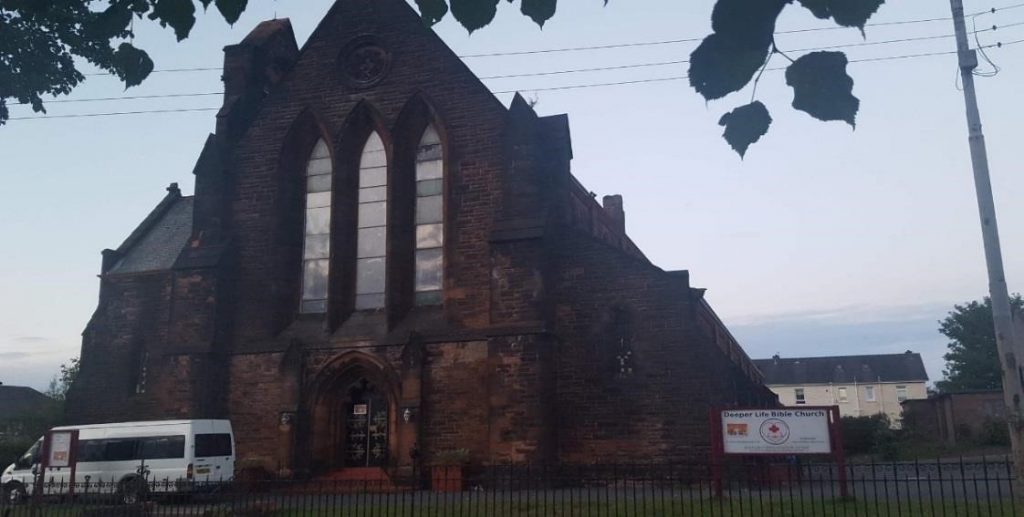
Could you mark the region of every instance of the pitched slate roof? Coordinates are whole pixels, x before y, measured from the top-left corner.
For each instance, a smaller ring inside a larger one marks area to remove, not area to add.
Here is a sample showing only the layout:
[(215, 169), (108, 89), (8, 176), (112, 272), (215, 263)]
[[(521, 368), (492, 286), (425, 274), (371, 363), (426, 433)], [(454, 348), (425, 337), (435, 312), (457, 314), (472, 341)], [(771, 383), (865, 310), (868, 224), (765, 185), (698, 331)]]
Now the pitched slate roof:
[(140, 235), (133, 234), (134, 239), (130, 237), (131, 244), (126, 241), (127, 249), (118, 252), (123, 253), (122, 257), (107, 273), (114, 274), (133, 273), (165, 270), (170, 269), (191, 235), (194, 197), (173, 197), (166, 207), (160, 207), (159, 212), (154, 211), (155, 218), (144, 222), (145, 227)]
[(37, 411), (46, 405), (53, 404), (54, 400), (30, 387), (0, 385), (0, 418), (8, 418), (29, 412)]
[(920, 354), (909, 351), (899, 354), (819, 357), (783, 358), (776, 356), (770, 359), (759, 359), (754, 361), (765, 377), (765, 383), (769, 385), (840, 384), (859, 382), (902, 382), (927, 381), (928, 377)]

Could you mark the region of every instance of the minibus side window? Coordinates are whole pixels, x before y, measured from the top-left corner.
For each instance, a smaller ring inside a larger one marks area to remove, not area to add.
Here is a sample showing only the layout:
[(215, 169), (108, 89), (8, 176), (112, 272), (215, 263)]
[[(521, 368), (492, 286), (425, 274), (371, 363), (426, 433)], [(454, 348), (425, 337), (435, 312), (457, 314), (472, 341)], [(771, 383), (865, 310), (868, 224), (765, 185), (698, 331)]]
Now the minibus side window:
[(230, 456), (232, 453), (231, 435), (227, 433), (219, 433), (215, 434), (195, 434), (195, 457), (199, 458), (221, 456)]
[(78, 444), (77, 459), (78, 462), (92, 462), (103, 461), (103, 457), (105, 446), (105, 441), (94, 439), (92, 440), (79, 440)]
[(146, 437), (142, 439), (142, 459), (150, 460), (161, 459), (175, 459), (184, 458), (185, 440), (184, 435), (176, 436)]
[(136, 453), (139, 445), (139, 440), (135, 439), (113, 439), (106, 440), (102, 461), (128, 461), (137, 459)]

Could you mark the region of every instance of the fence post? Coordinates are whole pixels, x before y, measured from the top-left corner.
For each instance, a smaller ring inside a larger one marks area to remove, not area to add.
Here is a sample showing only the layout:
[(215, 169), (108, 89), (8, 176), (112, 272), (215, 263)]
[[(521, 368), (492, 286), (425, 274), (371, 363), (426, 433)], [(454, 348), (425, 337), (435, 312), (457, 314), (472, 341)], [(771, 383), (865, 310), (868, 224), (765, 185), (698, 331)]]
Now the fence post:
[(845, 458), (845, 453), (841, 430), (840, 428), (841, 418), (838, 406), (833, 406), (830, 410), (832, 423), (831, 427), (833, 454), (838, 471), (838, 481), (840, 485), (840, 496), (844, 499), (849, 498)]
[(709, 411), (709, 431), (711, 443), (711, 465), (712, 487), (715, 498), (723, 498), (723, 468), (722, 461), (724, 457), (724, 446), (721, 435), (722, 431), (721, 412), (716, 408), (712, 407)]

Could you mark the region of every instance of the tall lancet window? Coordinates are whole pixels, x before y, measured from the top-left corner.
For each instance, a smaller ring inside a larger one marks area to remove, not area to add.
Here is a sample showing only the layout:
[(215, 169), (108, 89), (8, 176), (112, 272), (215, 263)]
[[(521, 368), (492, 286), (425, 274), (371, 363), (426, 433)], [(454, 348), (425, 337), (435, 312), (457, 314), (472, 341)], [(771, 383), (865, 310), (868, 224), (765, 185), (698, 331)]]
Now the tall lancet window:
[(383, 142), (377, 133), (373, 132), (369, 137), (364, 147), (360, 160), (358, 201), (357, 272), (355, 308), (358, 310), (379, 309), (385, 306), (387, 245), (387, 160)]
[(300, 311), (304, 313), (326, 313), (328, 286), (328, 274), (330, 267), (330, 238), (332, 167), (331, 158), (326, 142), (321, 138), (315, 145), (308, 162), (306, 170), (306, 198), (302, 293)]
[(422, 137), (417, 151), (416, 168), (416, 208), (415, 212), (416, 234), (415, 279), (415, 297), (417, 305), (428, 305), (439, 304), (442, 300), (444, 227), (443, 222), (444, 174), (443, 151), (439, 135), (433, 126), (429, 126)]

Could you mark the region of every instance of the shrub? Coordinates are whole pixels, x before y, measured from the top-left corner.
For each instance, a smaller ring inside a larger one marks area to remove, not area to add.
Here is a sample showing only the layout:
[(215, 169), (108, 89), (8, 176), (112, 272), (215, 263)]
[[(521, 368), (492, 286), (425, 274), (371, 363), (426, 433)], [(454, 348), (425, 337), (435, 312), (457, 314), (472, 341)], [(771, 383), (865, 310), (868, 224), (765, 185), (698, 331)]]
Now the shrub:
[(1008, 426), (1006, 421), (996, 419), (988, 418), (982, 424), (976, 438), (977, 443), (982, 446), (1005, 447), (1010, 447), (1010, 438)]
[(860, 417), (842, 417), (840, 423), (843, 440), (844, 449), (847, 455), (863, 455), (877, 453), (880, 439), (890, 438), (891, 433), (889, 421), (885, 414)]
[(4, 469), (16, 460), (28, 450), (33, 444), (35, 440), (28, 438), (22, 438), (8, 438), (0, 439), (0, 470)]

